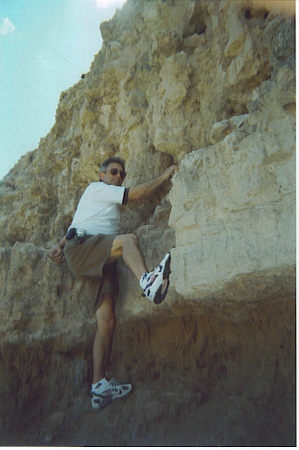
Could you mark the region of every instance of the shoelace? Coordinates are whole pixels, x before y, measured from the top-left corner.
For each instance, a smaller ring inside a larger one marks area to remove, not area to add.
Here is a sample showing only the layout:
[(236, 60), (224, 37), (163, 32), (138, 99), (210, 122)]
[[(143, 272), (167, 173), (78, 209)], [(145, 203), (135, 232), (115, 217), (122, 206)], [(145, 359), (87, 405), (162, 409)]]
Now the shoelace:
[(121, 393), (122, 388), (120, 387), (122, 386), (117, 383), (115, 381), (115, 383), (111, 385), (104, 391), (100, 393), (92, 392), (91, 395), (93, 396), (100, 397), (104, 397), (108, 395), (117, 394)]
[(121, 384), (117, 382), (114, 378), (111, 378), (109, 381), (110, 386), (113, 387), (121, 386)]
[(148, 280), (149, 281), (147, 285), (145, 286), (144, 290), (145, 290), (152, 286), (152, 285), (158, 276), (158, 274), (154, 272), (153, 272)]
[(123, 389), (124, 389), (121, 383), (117, 382), (116, 380), (112, 378), (109, 382), (110, 384), (112, 393), (118, 394), (122, 394)]

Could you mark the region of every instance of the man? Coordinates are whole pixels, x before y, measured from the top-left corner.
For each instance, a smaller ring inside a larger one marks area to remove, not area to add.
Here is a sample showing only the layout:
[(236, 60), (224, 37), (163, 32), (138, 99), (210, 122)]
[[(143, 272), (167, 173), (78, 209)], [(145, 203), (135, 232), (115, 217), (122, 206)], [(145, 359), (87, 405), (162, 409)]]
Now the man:
[(176, 169), (174, 165), (165, 170), (162, 175), (150, 181), (129, 189), (121, 186), (126, 176), (124, 160), (114, 157), (108, 159), (101, 165), (99, 173), (99, 182), (92, 183), (87, 187), (80, 200), (66, 236), (49, 254), (52, 260), (59, 263), (65, 258), (68, 266), (74, 275), (85, 282), (94, 303), (97, 325), (93, 349), (93, 378), (91, 392), (91, 406), (96, 409), (104, 407), (114, 399), (123, 397), (129, 393), (133, 387), (129, 384), (120, 384), (113, 379), (107, 380), (106, 375), (106, 369), (108, 364), (115, 325), (115, 315), (114, 308), (118, 290), (116, 271), (116, 260), (121, 256), (126, 265), (134, 274), (143, 290), (143, 295), (156, 304), (160, 303), (166, 296), (169, 284), (170, 262), (170, 254), (167, 253), (157, 268), (150, 273), (147, 269), (143, 256), (138, 246), (137, 237), (133, 234), (118, 234), (120, 221), (119, 204), (126, 205), (129, 200), (140, 200), (148, 197), (166, 181), (170, 179)]

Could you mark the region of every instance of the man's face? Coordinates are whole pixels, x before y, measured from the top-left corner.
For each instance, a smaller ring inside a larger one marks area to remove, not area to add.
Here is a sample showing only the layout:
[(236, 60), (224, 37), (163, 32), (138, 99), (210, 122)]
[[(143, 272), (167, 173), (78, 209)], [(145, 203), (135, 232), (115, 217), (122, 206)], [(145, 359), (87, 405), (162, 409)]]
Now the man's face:
[(118, 163), (110, 163), (107, 168), (105, 172), (100, 172), (99, 175), (103, 182), (109, 185), (121, 186), (125, 177), (125, 173), (123, 167)]

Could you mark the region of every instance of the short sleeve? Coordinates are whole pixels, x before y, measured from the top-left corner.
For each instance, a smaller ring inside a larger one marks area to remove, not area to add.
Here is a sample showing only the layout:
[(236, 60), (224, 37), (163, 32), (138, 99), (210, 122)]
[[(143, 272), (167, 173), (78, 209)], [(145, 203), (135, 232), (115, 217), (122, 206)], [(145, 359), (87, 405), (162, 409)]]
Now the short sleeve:
[(108, 185), (102, 182), (93, 183), (89, 186), (92, 191), (93, 200), (97, 202), (114, 203), (122, 205), (124, 204), (126, 194), (127, 188), (120, 186)]
[(123, 198), (122, 205), (126, 205), (128, 201), (129, 189), (130, 188), (125, 188), (124, 194)]

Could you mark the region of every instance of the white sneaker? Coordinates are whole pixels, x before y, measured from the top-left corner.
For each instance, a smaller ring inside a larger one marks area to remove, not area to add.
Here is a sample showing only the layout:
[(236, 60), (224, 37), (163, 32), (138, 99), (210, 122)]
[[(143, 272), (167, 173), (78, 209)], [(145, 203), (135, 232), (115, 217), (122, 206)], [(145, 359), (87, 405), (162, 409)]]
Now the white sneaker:
[(116, 381), (115, 379), (111, 378), (109, 382), (110, 386), (112, 390), (112, 397), (113, 401), (115, 399), (121, 398), (127, 395), (131, 392), (132, 388), (132, 385), (130, 384), (122, 384)]
[(101, 409), (108, 405), (115, 399), (121, 398), (127, 395), (131, 392), (132, 388), (132, 384), (122, 384), (113, 379), (108, 380), (104, 379), (97, 383), (95, 387), (91, 390), (91, 405), (93, 409)]
[(144, 294), (148, 299), (156, 304), (158, 304), (162, 302), (166, 296), (168, 289), (169, 285), (170, 265), (171, 257), (170, 253), (167, 253), (157, 268), (156, 268), (151, 272), (145, 272), (142, 276), (140, 280), (140, 285), (144, 292)]

